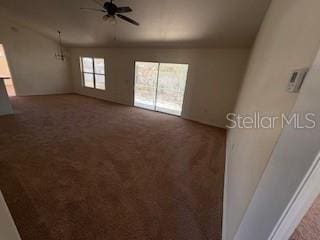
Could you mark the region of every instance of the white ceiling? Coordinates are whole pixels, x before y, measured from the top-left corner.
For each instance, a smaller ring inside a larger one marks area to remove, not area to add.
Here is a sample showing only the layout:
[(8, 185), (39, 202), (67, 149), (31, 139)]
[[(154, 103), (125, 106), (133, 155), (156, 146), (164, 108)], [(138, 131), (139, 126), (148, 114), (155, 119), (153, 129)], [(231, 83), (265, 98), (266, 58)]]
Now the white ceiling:
[(173, 47), (250, 47), (262, 21), (270, 0), (116, 0), (113, 2), (119, 6), (129, 6), (135, 11), (125, 14), (141, 23), (139, 27), (126, 23), (119, 19), (116, 25), (102, 21), (103, 13), (80, 10), (80, 7), (97, 7), (98, 5), (92, 0), (0, 0), (0, 6), (5, 14), (40, 32), (49, 37), (56, 38), (58, 29), (62, 31), (64, 43), (69, 46), (88, 46), (92, 47), (117, 46), (150, 46)]

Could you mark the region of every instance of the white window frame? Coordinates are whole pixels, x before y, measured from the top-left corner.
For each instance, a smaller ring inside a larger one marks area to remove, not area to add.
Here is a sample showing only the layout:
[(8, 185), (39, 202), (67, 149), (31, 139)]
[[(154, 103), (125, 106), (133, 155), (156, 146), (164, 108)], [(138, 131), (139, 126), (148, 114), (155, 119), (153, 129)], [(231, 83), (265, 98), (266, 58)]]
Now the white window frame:
[[(80, 67), (82, 82), (82, 87), (86, 88), (99, 90), (104, 91), (106, 90), (106, 68), (105, 59), (103, 58), (93, 57), (81, 56), (80, 59)], [(104, 61), (104, 74), (98, 73), (95, 72), (95, 59), (103, 59)], [(88, 58), (92, 59), (92, 62), (93, 72), (85, 72), (84, 69), (83, 62), (83, 58)], [(105, 81), (104, 82), (104, 89), (96, 88), (96, 75), (104, 76)], [(85, 83), (85, 79), (84, 75), (86, 74), (92, 74), (93, 76), (93, 80), (94, 86), (92, 87), (86, 86)]]

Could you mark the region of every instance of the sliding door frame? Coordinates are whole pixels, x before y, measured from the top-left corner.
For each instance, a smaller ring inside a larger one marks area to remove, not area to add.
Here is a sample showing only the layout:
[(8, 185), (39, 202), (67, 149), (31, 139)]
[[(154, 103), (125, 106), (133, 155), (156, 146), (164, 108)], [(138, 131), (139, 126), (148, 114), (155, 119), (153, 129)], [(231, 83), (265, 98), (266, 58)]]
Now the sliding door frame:
[(159, 77), (160, 69), (160, 62), (158, 62), (158, 67), (157, 76), (156, 85), (155, 98), (155, 102), (154, 111), (158, 112), (160, 111), (157, 111), (157, 104), (158, 90)]

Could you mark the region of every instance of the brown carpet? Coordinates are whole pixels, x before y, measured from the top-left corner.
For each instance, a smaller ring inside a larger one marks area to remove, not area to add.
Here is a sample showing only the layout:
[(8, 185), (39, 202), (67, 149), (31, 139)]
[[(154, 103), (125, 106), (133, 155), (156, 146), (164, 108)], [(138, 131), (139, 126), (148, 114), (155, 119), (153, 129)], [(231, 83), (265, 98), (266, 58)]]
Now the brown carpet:
[(172, 116), (119, 105), (81, 96), (71, 95), (20, 97), (12, 98), (12, 102), (17, 115), (0, 117), (0, 186), (23, 240), (121, 240), (125, 239), (150, 240), (212, 240), (221, 239), (221, 227), (225, 146), (225, 130), (206, 126)]
[(291, 237), (290, 240), (319, 240), (320, 238), (320, 194), (317, 199), (315, 201), (312, 206), (307, 213)]

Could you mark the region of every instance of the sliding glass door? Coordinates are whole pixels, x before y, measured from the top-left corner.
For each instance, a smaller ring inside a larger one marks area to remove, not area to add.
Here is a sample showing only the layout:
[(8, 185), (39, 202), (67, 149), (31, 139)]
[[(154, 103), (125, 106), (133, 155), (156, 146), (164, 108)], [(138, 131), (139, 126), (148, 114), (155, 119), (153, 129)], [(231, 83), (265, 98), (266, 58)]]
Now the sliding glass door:
[(181, 114), (185, 89), (188, 69), (188, 64), (182, 64), (157, 63), (147, 62), (136, 62), (135, 71), (135, 89), (134, 104), (135, 106), (145, 108), (151, 110), (167, 113), (180, 116)]
[(135, 67), (135, 95), (134, 99), (135, 99), (134, 105), (138, 107), (144, 108), (152, 110), (155, 110), (156, 100), (156, 92), (158, 73), (159, 64), (157, 63), (143, 62), (136, 62)]

